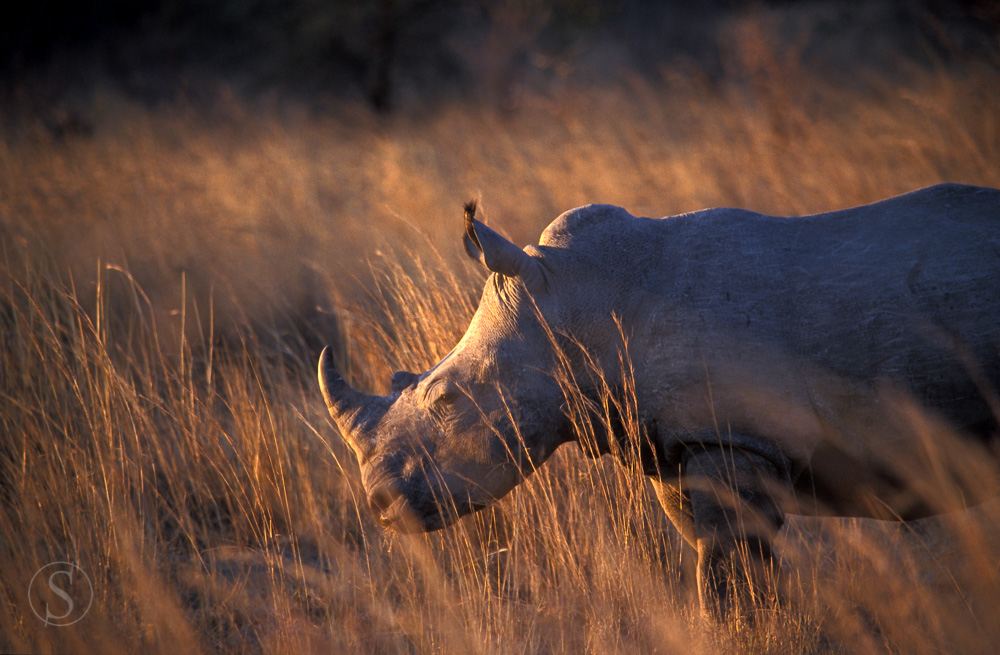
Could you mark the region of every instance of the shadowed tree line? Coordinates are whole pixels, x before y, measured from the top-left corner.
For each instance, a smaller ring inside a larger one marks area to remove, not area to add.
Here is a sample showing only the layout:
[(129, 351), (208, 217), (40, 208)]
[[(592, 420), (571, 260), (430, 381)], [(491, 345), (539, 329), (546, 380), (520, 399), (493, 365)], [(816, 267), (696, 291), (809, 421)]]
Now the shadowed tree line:
[(512, 103), (512, 86), (534, 82), (538, 87), (580, 70), (602, 82), (625, 71), (645, 76), (659, 76), (664, 62), (682, 57), (710, 75), (724, 64), (720, 28), (733, 13), (793, 5), (819, 16), (810, 26), (807, 40), (836, 38), (851, 22), (869, 22), (872, 33), (917, 56), (951, 57), (993, 46), (1000, 21), (1000, 5), (992, 0), (884, 0), (880, 14), (862, 11), (866, 3), (847, 0), (708, 0), (698, 3), (667, 3), (644, 0), (374, 0), (359, 2), (344, 0), (192, 0), (63, 2), (44, 0), (4, 4), (0, 12), (0, 79), (7, 99), (42, 95), (42, 102), (85, 90), (96, 81), (109, 79), (129, 94), (151, 103), (180, 96), (196, 100), (204, 78), (221, 79), (245, 92), (277, 88), (310, 97), (362, 99), (381, 112), (413, 101), (424, 104), (459, 94), (487, 95), (487, 100), (502, 104)]

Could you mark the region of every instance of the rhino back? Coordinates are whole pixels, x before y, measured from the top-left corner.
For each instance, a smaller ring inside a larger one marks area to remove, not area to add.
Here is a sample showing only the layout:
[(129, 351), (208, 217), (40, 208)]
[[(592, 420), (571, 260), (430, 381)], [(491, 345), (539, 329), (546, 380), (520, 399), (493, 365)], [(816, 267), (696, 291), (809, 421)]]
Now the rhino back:
[(665, 249), (671, 262), (663, 261), (664, 278), (659, 281), (669, 302), (689, 307), (704, 321), (779, 345), (847, 377), (869, 379), (885, 375), (907, 379), (936, 374), (934, 367), (953, 365), (954, 351), (945, 363), (938, 361), (940, 348), (969, 347), (976, 358), (995, 361), (1000, 338), (1000, 193), (948, 187), (932, 189), (861, 208), (798, 218), (776, 218), (718, 209), (663, 222), (673, 234)]
[[(994, 419), (980, 390), (1000, 388), (1000, 191), (955, 185), (940, 185), (862, 207), (803, 217), (772, 217), (735, 209), (713, 209), (662, 219), (634, 218), (615, 208), (596, 206), (565, 215), (545, 232), (549, 243), (576, 253), (571, 267), (577, 277), (599, 271), (607, 305), (597, 310), (628, 316), (638, 335), (632, 357), (641, 363), (650, 393), (670, 393), (686, 386), (703, 385), (708, 375), (738, 377), (741, 384), (812, 385), (808, 394), (826, 394), (816, 375), (839, 380), (864, 393), (886, 384), (900, 389), (962, 427), (976, 429)], [(823, 404), (827, 399), (812, 397), (807, 402)]]

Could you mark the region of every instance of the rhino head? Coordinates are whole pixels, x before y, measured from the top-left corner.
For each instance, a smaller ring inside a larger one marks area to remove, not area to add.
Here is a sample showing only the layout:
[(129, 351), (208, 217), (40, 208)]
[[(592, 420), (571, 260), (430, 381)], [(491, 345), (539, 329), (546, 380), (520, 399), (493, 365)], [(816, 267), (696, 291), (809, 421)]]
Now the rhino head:
[(331, 416), (358, 459), (369, 506), (380, 523), (406, 533), (439, 529), (505, 495), (568, 438), (567, 421), (559, 410), (564, 394), (552, 373), (553, 342), (544, 317), (558, 313), (544, 248), (528, 247), (524, 251), (475, 219), (476, 203), (466, 205), (464, 242), (467, 253), (492, 271), (477, 310), (463, 338), (445, 358), (423, 374), (401, 371), (394, 374), (389, 396), (371, 396), (351, 388), (336, 371), (329, 347), (320, 356), (318, 375), (320, 387)]

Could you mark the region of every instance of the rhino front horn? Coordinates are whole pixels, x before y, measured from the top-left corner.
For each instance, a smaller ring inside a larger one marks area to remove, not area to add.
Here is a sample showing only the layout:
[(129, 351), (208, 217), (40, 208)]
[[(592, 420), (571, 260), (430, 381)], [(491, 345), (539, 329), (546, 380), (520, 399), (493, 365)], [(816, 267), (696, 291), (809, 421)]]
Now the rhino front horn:
[(378, 396), (370, 396), (354, 389), (345, 381), (334, 366), (331, 348), (326, 346), (320, 356), (318, 367), (318, 378), (321, 392), (330, 414), (345, 439), (352, 448), (361, 462), (369, 458), (374, 447), (373, 425), (384, 413), (387, 407), (386, 399)]

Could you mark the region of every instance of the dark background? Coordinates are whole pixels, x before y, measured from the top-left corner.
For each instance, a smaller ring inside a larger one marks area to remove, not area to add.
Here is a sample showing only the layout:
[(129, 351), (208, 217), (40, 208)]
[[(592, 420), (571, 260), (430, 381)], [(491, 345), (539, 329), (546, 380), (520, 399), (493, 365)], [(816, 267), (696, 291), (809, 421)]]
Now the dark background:
[[(687, 63), (712, 80), (726, 68), (727, 21), (741, 12), (779, 10), (778, 32), (800, 47), (802, 59), (826, 75), (853, 81), (858, 64), (892, 74), (901, 67), (901, 52), (908, 65), (949, 65), (969, 59), (996, 61), (1000, 6), (995, 0), (823, 1), (704, 0), (698, 3), (658, 2), (647, 0), (371, 0), (364, 2), (305, 0), (197, 0), (61, 2), (40, 0), (33, 2), (6, 2), (0, 12), (0, 90), (4, 106), (34, 112), (56, 105), (81, 106), (95, 85), (108, 85), (148, 104), (180, 99), (197, 103), (209, 98), (221, 82), (236, 93), (251, 97), (277, 92), (319, 103), (343, 100), (361, 101), (382, 112), (429, 107), (457, 96), (484, 96), (488, 101), (515, 107), (519, 89), (543, 90), (557, 80), (599, 84), (627, 74), (657, 81), (666, 64)], [(84, 115), (62, 120), (87, 122)]]

